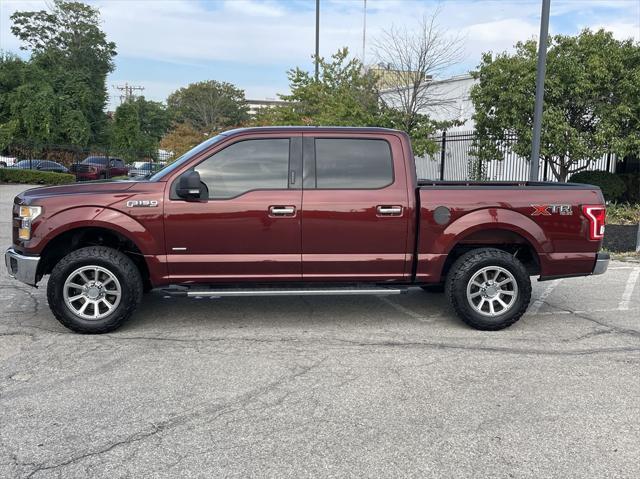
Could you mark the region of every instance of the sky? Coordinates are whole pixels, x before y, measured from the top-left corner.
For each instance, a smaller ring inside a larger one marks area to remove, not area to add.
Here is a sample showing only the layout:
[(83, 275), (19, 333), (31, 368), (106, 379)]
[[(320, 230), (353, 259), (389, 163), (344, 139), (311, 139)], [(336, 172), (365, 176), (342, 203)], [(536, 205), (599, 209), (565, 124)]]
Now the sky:
[[(109, 40), (116, 42), (118, 54), (115, 60), (115, 69), (108, 79), (111, 110), (117, 105), (119, 92), (113, 86), (126, 83), (143, 86), (146, 99), (162, 101), (173, 91), (190, 83), (211, 79), (230, 82), (243, 89), (248, 99), (271, 99), (288, 92), (287, 71), (296, 66), (312, 70), (312, 55), (315, 48), (315, 0), (84, 0), (100, 10), (103, 28)], [(367, 46), (391, 25), (412, 30), (423, 15), (431, 15), (438, 8), (438, 21), (441, 27), (463, 38), (464, 59), (445, 73), (449, 76), (464, 73), (478, 65), (482, 52), (511, 51), (516, 42), (538, 37), (541, 0), (367, 0)], [(640, 42), (640, 0), (551, 0), (550, 34), (576, 34), (584, 28), (607, 28), (619, 39), (633, 38)], [(347, 46), (353, 55), (362, 58), (363, 0), (320, 0), (320, 55), (328, 57), (342, 46)], [(0, 48), (27, 57), (29, 52), (19, 52), (20, 42), (10, 32), (12, 12), (46, 9), (47, 0), (0, 0)], [(365, 63), (373, 63), (372, 53), (368, 47), (364, 50)]]

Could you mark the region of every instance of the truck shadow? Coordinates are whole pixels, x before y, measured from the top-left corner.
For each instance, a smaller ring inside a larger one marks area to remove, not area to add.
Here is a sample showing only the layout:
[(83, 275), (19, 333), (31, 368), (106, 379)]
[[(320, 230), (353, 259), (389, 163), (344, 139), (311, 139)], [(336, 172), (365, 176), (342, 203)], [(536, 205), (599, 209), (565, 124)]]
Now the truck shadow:
[(408, 294), (389, 296), (318, 296), (200, 298), (165, 297), (157, 291), (145, 296), (141, 305), (132, 318), (123, 328), (129, 331), (139, 328), (145, 329), (149, 327), (174, 329), (179, 326), (190, 327), (207, 324), (219, 327), (258, 327), (271, 328), (294, 327), (304, 328), (315, 326), (326, 327), (330, 325), (341, 328), (361, 327), (362, 325), (382, 327), (400, 323), (406, 326), (408, 322), (416, 325), (438, 322), (445, 322), (454, 327), (462, 324), (450, 309), (443, 294), (425, 292), (419, 289), (412, 289)]

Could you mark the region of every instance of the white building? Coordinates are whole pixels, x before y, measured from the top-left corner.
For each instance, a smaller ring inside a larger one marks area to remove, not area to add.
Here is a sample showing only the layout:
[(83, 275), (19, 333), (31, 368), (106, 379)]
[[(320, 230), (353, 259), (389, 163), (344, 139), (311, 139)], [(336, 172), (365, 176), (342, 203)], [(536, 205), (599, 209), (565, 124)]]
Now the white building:
[[(474, 123), (472, 118), (474, 111), (470, 96), (470, 90), (477, 81), (469, 73), (440, 80), (432, 80), (425, 89), (425, 94), (431, 103), (419, 112), (437, 121), (460, 121), (460, 125), (449, 128), (447, 132), (464, 131), (473, 131)], [(391, 104), (397, 104), (397, 89), (390, 88), (382, 91), (381, 96)]]
[(250, 116), (255, 116), (258, 111), (263, 108), (271, 108), (277, 106), (286, 105), (287, 103), (286, 101), (274, 99), (256, 100), (252, 100), (250, 99), (245, 101), (250, 109), (248, 111)]

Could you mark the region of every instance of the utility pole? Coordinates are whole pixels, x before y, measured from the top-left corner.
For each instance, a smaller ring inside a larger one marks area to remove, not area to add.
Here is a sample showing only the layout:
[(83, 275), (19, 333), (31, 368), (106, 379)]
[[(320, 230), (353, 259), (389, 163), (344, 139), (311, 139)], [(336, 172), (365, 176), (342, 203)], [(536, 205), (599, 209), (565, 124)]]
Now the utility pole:
[(316, 0), (316, 19), (315, 42), (315, 81), (317, 82), (319, 78), (319, 27), (320, 5), (320, 0)]
[(544, 85), (546, 70), (546, 60), (550, 7), (550, 0), (542, 0), (542, 6), (540, 30), (538, 49), (537, 71), (534, 116), (532, 147), (530, 162), (530, 181), (538, 181), (539, 172), (540, 147), (544, 94)]
[(124, 85), (113, 85), (113, 88), (120, 91), (121, 93), (119, 97), (120, 99), (120, 104), (135, 98), (135, 97), (139, 95), (134, 94), (134, 91), (143, 91), (145, 88), (141, 86), (137, 86), (129, 85), (126, 81)]
[(366, 28), (367, 4), (367, 0), (364, 0), (363, 15), (363, 29), (362, 50), (362, 63), (364, 68), (366, 69), (365, 56), (366, 58)]

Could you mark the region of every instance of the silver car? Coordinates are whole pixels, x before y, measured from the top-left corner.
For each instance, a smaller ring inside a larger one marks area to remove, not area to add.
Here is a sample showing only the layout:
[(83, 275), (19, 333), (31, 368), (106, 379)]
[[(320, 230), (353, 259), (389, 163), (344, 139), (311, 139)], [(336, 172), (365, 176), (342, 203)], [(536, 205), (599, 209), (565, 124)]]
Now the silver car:
[(160, 170), (165, 166), (165, 162), (144, 162), (138, 166), (133, 168), (129, 170), (128, 175), (130, 178), (139, 177), (143, 177), (154, 173)]

